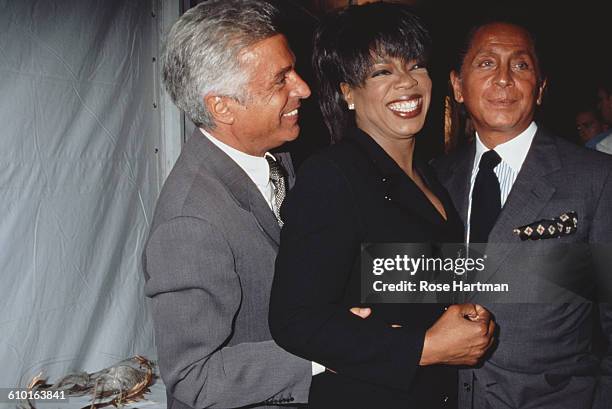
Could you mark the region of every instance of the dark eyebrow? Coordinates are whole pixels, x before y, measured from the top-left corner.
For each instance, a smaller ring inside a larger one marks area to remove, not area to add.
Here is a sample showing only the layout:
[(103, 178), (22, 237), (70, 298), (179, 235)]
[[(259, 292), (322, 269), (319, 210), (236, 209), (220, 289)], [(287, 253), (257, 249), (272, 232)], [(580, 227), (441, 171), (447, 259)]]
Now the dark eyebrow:
[(526, 56), (530, 58), (531, 59), (535, 59), (535, 57), (532, 52), (531, 52), (528, 50), (520, 50), (511, 54), (511, 56), (515, 58), (518, 57)]
[[(475, 53), (475, 57), (483, 56), (495, 56), (500, 54), (499, 49), (503, 47), (491, 46), (489, 47), (483, 48), (479, 50)], [(511, 52), (510, 57), (527, 56), (533, 59), (534, 57), (533, 53), (527, 49), (521, 49)]]

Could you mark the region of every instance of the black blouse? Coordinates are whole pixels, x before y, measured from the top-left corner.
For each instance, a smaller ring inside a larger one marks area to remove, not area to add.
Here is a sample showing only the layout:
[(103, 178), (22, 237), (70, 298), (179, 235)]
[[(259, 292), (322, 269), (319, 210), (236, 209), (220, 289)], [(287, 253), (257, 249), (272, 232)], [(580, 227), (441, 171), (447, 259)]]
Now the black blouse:
[[(349, 307), (361, 305), (360, 254), (362, 243), (404, 243), (459, 242), (463, 241), (463, 226), (446, 191), (437, 181), (432, 170), (423, 162), (415, 161), (415, 167), (429, 188), (441, 201), (446, 211), (446, 221), (419, 188), (371, 137), (356, 128), (340, 142), (306, 161), (298, 174), (296, 184), (284, 202), (282, 214), (284, 222), (270, 304), (270, 328), (276, 342), (290, 352), (309, 360), (317, 362), (333, 370), (313, 377), (309, 400), (311, 408), (451, 408), (456, 406), (456, 369), (443, 366), (419, 367), (425, 332), (443, 312), (445, 304), (372, 304), (373, 313), (368, 319), (362, 319), (350, 313)], [(391, 324), (399, 324), (402, 328), (391, 328)]]

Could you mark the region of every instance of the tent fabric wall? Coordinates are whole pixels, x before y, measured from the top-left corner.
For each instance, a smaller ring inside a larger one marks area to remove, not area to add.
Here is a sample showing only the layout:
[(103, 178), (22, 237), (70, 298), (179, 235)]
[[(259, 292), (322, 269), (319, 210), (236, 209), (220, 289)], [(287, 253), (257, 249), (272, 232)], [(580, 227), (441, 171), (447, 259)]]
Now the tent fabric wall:
[(159, 91), (154, 57), (159, 50), (153, 0), (0, 0), (0, 336), (0, 387), (22, 386), (41, 371), (53, 380), (71, 370), (98, 370), (126, 357), (139, 353), (155, 359), (151, 319), (143, 294), (141, 253), (161, 181), (156, 148), (160, 143), (159, 115), (154, 105)]

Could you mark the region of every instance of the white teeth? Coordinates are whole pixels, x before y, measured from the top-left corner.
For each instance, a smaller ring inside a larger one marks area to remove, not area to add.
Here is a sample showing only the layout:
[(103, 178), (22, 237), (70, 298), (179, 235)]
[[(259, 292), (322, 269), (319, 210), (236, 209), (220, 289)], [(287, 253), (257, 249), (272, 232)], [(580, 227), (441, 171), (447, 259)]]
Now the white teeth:
[(420, 97), (419, 99), (415, 99), (407, 101), (397, 102), (389, 104), (388, 106), (391, 110), (400, 112), (405, 113), (413, 111), (420, 105), (421, 101)]
[(294, 116), (298, 114), (298, 109), (294, 109), (296, 110), (293, 110), (285, 114), (282, 115), (286, 117), (293, 116)]

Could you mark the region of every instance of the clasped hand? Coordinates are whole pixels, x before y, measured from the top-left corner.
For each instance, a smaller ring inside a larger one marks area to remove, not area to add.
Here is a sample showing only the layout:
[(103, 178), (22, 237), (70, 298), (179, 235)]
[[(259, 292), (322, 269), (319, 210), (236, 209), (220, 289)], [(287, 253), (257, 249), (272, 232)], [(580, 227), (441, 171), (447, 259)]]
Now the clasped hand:
[[(419, 364), (423, 366), (438, 364), (457, 365), (465, 365), (472, 366), (476, 365), (494, 343), (495, 323), (489, 311), (477, 304), (460, 304), (450, 306), (438, 320), (426, 331), (422, 354)], [(349, 310), (354, 314), (365, 319), (372, 313), (370, 308), (353, 307)], [(400, 325), (391, 325), (397, 329)]]

